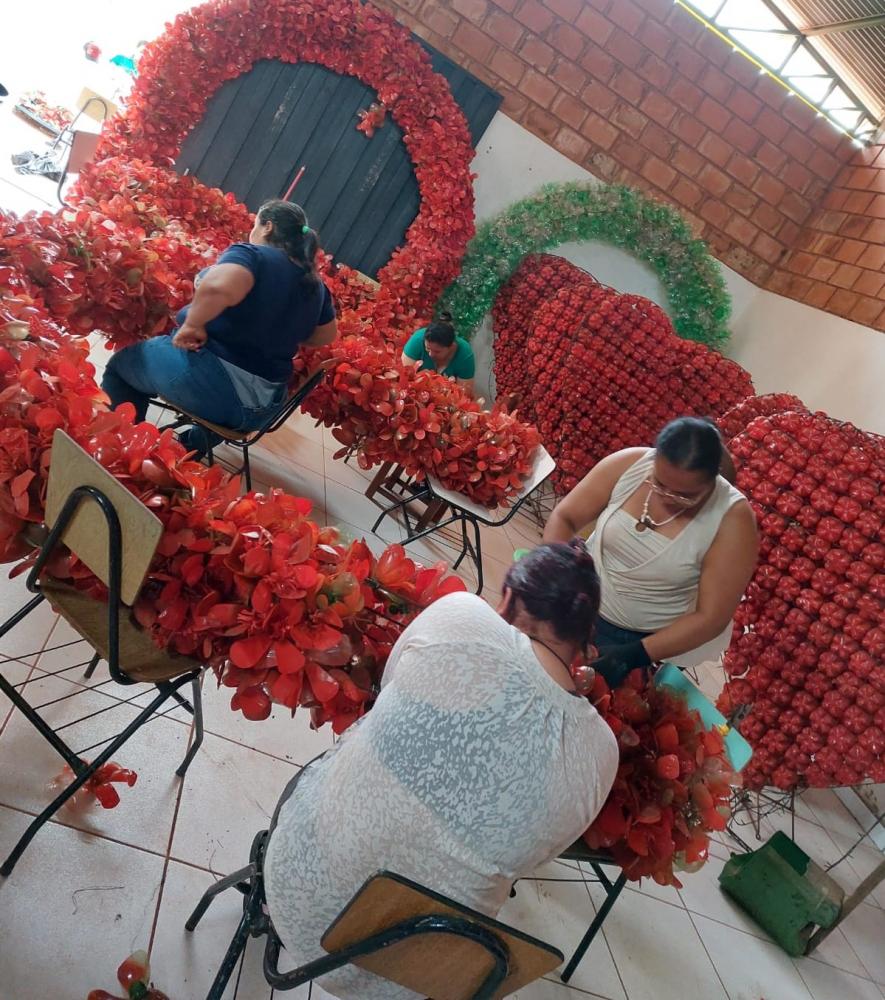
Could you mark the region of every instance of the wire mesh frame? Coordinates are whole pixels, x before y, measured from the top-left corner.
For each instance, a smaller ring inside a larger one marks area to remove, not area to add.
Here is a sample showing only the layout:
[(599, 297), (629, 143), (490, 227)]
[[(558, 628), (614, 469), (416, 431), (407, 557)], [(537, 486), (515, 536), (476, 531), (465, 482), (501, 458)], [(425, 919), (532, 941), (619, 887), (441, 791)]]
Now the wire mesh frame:
[[(59, 735), (60, 731), (132, 700), (115, 699), (107, 708), (54, 728), (40, 714), (39, 710), (77, 696), (90, 688), (73, 692), (64, 698), (51, 700), (40, 706), (32, 706), (21, 693), (26, 685), (50, 675), (41, 672), (40, 676), (13, 686), (0, 671), (0, 690), (62, 758), (74, 774), (74, 779), (29, 824), (0, 868), (0, 876), (6, 877), (12, 872), (19, 858), (43, 825), (96, 774), (142, 725), (151, 720), (163, 704), (171, 698), (193, 714), (196, 726), (193, 742), (176, 773), (183, 778), (203, 739), (200, 687), (201, 671), (190, 671), (172, 680), (155, 684), (157, 694), (118, 735), (75, 752)], [(121, 671), (119, 661), (119, 619), (121, 600), (122, 560), (122, 532), (116, 510), (108, 497), (94, 486), (79, 486), (69, 495), (28, 576), (26, 584), (33, 597), (0, 627), (0, 639), (19, 624), (46, 599), (40, 588), (39, 577), (53, 551), (82, 503), (86, 501), (97, 503), (106, 521), (108, 530), (108, 669), (113, 682), (124, 685), (138, 683)], [(177, 690), (186, 684), (192, 684), (194, 702), (192, 706)], [(102, 745), (106, 748), (91, 762), (84, 760), (84, 754)], [(90, 677), (99, 658), (96, 652), (88, 663), (86, 675)]]

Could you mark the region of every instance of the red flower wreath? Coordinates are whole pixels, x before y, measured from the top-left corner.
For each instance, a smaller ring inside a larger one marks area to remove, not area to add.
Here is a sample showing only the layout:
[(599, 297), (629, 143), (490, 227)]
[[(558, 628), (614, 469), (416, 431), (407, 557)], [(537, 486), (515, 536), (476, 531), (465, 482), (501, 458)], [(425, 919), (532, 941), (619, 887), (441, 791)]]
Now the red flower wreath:
[(379, 281), (408, 305), (426, 313), (447, 284), (457, 275), (466, 246), (474, 232), (472, 178), (469, 170), (473, 152), (468, 126), (444, 78), (432, 71), (429, 56), (391, 16), (360, 0), (231, 0), (225, 3), (213, 2), (179, 15), (163, 36), (146, 47), (140, 61), (138, 77), (125, 112), (106, 127), (95, 159), (118, 155), (168, 167), (174, 159), (185, 136), (200, 119), (212, 94), (225, 82), (246, 72), (261, 59), (316, 63), (338, 73), (353, 75), (376, 91), (378, 99), (401, 128), (413, 164), (421, 198), (420, 211), (407, 232), (405, 245), (396, 251), (379, 275)]

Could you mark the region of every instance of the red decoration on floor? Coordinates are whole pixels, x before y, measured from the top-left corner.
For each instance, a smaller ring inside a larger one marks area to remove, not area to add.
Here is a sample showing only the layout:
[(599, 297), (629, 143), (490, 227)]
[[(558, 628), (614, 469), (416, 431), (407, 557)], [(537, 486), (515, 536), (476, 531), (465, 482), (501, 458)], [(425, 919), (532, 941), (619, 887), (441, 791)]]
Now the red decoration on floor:
[(120, 998), (110, 994), (103, 989), (93, 990), (88, 995), (87, 1000), (171, 1000), (166, 994), (156, 989), (150, 981), (150, 968), (147, 953), (143, 951), (136, 951), (122, 962), (117, 971), (117, 979), (120, 985), (126, 992), (125, 998)]
[[(133, 788), (137, 780), (137, 773), (111, 761), (101, 766), (73, 796), (64, 804), (68, 808), (78, 810), (86, 807), (96, 800), (105, 809), (115, 808), (120, 802), (120, 795), (112, 785), (121, 783)], [(66, 765), (51, 783), (51, 787), (59, 791), (71, 784), (76, 776), (70, 766)]]

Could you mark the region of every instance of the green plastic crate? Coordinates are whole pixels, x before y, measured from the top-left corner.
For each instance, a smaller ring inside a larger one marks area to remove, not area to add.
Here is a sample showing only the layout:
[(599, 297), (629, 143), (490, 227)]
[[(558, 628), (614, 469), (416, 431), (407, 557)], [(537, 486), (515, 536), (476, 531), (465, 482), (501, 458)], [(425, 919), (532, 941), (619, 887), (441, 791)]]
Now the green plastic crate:
[(742, 855), (734, 855), (725, 865), (719, 877), (720, 886), (744, 910), (791, 956), (805, 955), (809, 939), (816, 929), (831, 927), (838, 920), (844, 898), (844, 891), (784, 833), (778, 831), (758, 850)]

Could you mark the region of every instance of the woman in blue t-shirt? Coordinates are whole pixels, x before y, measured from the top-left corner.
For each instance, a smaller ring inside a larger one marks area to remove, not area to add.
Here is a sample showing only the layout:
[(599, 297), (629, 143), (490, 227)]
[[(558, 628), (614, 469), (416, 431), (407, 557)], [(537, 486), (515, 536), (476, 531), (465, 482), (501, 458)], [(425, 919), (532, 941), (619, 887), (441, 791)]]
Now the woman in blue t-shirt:
[[(338, 335), (331, 294), (316, 272), (317, 237), (300, 206), (276, 199), (260, 207), (248, 243), (235, 243), (222, 254), (216, 264), (198, 275), (192, 302), (177, 313), (178, 328), (170, 335), (152, 338), (115, 353), (108, 363), (102, 383), (114, 409), (123, 402), (134, 403), (137, 420), (144, 420), (150, 397), (160, 396), (193, 415), (236, 431), (256, 430), (285, 399), (293, 371), (292, 360), (302, 345), (320, 346), (332, 343)], [(192, 434), (187, 445), (204, 451), (207, 443), (202, 435)]]

